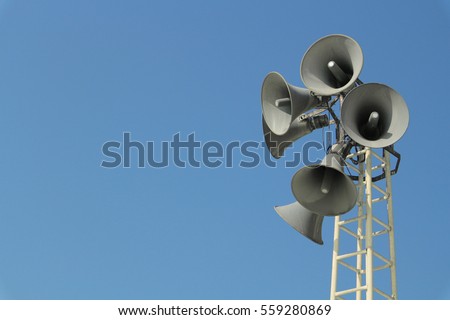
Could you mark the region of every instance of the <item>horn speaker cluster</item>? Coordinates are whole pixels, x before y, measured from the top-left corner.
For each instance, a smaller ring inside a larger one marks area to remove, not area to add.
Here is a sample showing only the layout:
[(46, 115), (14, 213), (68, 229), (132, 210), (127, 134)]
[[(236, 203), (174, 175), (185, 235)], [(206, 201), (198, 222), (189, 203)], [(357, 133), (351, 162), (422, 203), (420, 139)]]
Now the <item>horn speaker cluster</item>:
[[(373, 148), (385, 148), (391, 146), (401, 138), (407, 129), (409, 121), (409, 112), (406, 103), (399, 93), (386, 85), (378, 83), (363, 84), (359, 79), (364, 60), (362, 50), (358, 43), (348, 36), (335, 34), (324, 37), (316, 41), (306, 52), (300, 64), (300, 76), (306, 88), (299, 87), (289, 83), (278, 72), (270, 72), (264, 79), (261, 92), (262, 118), (263, 133), (266, 146), (275, 159), (280, 159), (286, 149), (296, 141), (317, 129), (328, 126), (333, 123), (342, 126), (344, 136), (336, 136), (336, 142), (320, 163), (299, 169), (294, 175), (291, 182), (292, 193), (297, 201), (289, 205), (275, 207), (276, 212), (292, 227), (315, 243), (322, 244), (322, 225), (324, 217), (345, 214), (354, 207), (357, 199), (357, 190), (353, 181), (345, 172), (345, 158), (349, 150), (348, 145)], [(331, 109), (336, 101), (340, 101), (340, 121)], [(333, 117), (333, 122), (324, 113), (328, 110)]]

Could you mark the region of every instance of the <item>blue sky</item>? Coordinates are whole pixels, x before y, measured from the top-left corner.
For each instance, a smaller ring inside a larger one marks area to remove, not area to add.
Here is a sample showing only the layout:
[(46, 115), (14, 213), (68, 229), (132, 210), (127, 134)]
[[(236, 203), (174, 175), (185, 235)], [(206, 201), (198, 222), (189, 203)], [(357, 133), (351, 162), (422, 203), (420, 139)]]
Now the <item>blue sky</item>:
[[(176, 168), (137, 168), (137, 155), (132, 153), (131, 168), (102, 169), (102, 145), (109, 140), (121, 141), (124, 131), (137, 141), (169, 141), (177, 132), (184, 141), (192, 133), (201, 142), (262, 141), (260, 94), (262, 80), (269, 71), (279, 71), (291, 83), (301, 87), (299, 68), (302, 55), (313, 42), (328, 34), (347, 34), (360, 43), (364, 54), (364, 67), (360, 76), (363, 82), (382, 82), (392, 87), (404, 97), (410, 110), (410, 126), (395, 148), (403, 155), (399, 173), (393, 178), (399, 299), (450, 299), (450, 251), (450, 208), (448, 200), (448, 129), (446, 96), (449, 87), (450, 25), (449, 1), (338, 1), (228, 1), (38, 1), (4, 1), (0, 2), (0, 128), (2, 144), (0, 195), (0, 299), (328, 299), (330, 286), (333, 219), (324, 219), (323, 246), (315, 245), (289, 227), (273, 210), (273, 205), (284, 205), (295, 201), (290, 189), (291, 176), (300, 168), (270, 168), (262, 164), (249, 170), (236, 165), (246, 157), (235, 152), (233, 168)], [(294, 145), (297, 151), (305, 141), (323, 141), (320, 129)]]

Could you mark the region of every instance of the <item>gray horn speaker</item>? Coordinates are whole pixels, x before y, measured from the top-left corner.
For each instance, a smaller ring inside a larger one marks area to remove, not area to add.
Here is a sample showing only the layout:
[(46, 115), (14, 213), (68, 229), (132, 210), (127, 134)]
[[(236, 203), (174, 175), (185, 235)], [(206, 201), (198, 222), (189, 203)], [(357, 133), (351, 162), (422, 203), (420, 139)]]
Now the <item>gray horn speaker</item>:
[(329, 96), (338, 94), (350, 90), (357, 79), (363, 67), (363, 54), (361, 48), (357, 42), (348, 36), (342, 35), (330, 35), (316, 41), (306, 52), (301, 62), (300, 73), (303, 82), (307, 88), (316, 94), (322, 96)]
[(341, 110), (341, 120), (344, 130), (354, 141), (363, 146), (375, 148), (382, 148), (393, 144), (401, 138), (407, 129), (409, 121), (409, 113), (407, 105), (401, 95), (391, 88), (383, 84), (373, 83), (368, 83), (357, 87), (348, 93), (343, 102)]
[(284, 206), (276, 206), (275, 209), (279, 216), (292, 227), (297, 231), (309, 239), (318, 244), (323, 244), (322, 237), (322, 230), (323, 216), (320, 216), (308, 210), (301, 206), (297, 201), (291, 204)]
[(279, 73), (271, 72), (265, 78), (262, 86), (261, 95), (262, 112), (267, 125), (274, 134), (279, 135), (283, 135), (288, 131), (291, 124), (297, 117), (321, 103), (319, 99), (311, 95), (310, 91), (304, 88), (300, 88), (289, 84)]
[(318, 116), (312, 117), (301, 120), (298, 118), (293, 121), (286, 133), (280, 136), (273, 133), (268, 126), (264, 118), (262, 118), (263, 132), (266, 146), (274, 158), (279, 159), (284, 153), (285, 149), (289, 147), (293, 142), (310, 133), (314, 130), (329, 125), (329, 120), (327, 115), (320, 115)]
[(292, 179), (291, 185), (292, 191), (295, 197), (300, 204), (307, 209), (319, 215), (332, 216), (343, 214), (349, 211), (355, 206), (357, 198), (357, 192), (356, 187), (352, 181), (343, 171), (343, 162), (342, 157), (339, 153), (342, 147), (339, 145), (334, 145), (331, 152), (327, 154), (320, 164), (307, 166), (298, 170)]

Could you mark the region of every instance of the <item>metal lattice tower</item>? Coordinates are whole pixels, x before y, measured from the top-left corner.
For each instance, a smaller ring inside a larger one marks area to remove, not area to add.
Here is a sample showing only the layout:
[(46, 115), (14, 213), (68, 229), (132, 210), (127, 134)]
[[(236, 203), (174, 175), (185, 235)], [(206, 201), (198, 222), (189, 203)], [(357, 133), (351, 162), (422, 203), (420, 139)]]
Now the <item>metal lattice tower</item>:
[[(358, 180), (358, 199), (356, 211), (342, 216), (335, 216), (334, 235), (334, 246), (332, 260), (331, 290), (330, 299), (364, 299), (371, 300), (376, 298), (397, 299), (396, 272), (396, 258), (395, 253), (391, 174), (396, 171), (391, 171), (390, 160), (390, 153), (398, 155), (393, 149), (383, 148), (381, 156), (373, 149), (365, 147), (347, 156), (346, 167), (357, 174)], [(345, 272), (354, 274), (355, 283), (353, 287), (344, 287), (338, 280), (338, 275)], [(377, 277), (382, 271), (391, 273), (381, 277)], [(400, 160), (397, 156), (397, 167)], [(390, 282), (385, 280), (390, 278)]]
[[(299, 139), (317, 129), (334, 126), (336, 140), (331, 144), (331, 135), (327, 136), (326, 154), (321, 162), (301, 168), (292, 176), (291, 189), (296, 201), (287, 205), (275, 206), (275, 211), (284, 221), (305, 237), (318, 244), (322, 244), (322, 223), (327, 216), (335, 218), (331, 282), (331, 299), (397, 299), (396, 268), (391, 176), (397, 173), (400, 161), (400, 154), (394, 150), (394, 145), (406, 132), (409, 122), (409, 110), (403, 97), (391, 87), (381, 83), (363, 83), (359, 78), (364, 62), (362, 49), (355, 40), (345, 35), (333, 34), (321, 38), (312, 44), (303, 56), (300, 67), (300, 76), (307, 89), (291, 85), (278, 72), (270, 72), (264, 79), (261, 91), (262, 118), (264, 141), (273, 158), (278, 159), (282, 157), (286, 148)], [(333, 107), (339, 102), (341, 112), (334, 112)], [(390, 156), (396, 157), (396, 164), (391, 167)]]

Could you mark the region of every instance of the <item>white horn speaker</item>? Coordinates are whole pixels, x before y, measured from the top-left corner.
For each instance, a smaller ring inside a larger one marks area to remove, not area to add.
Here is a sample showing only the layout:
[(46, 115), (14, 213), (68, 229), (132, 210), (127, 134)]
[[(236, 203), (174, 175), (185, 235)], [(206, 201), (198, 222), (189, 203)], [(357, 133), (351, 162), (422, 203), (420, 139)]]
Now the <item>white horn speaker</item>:
[(286, 222), (297, 231), (309, 239), (318, 244), (323, 244), (322, 235), (322, 225), (324, 217), (316, 214), (308, 210), (302, 206), (297, 202), (292, 203), (292, 204), (284, 206), (276, 206), (275, 209), (278, 215)]
[(280, 136), (273, 133), (268, 126), (263, 117), (262, 120), (263, 130), (266, 147), (268, 148), (271, 154), (274, 158), (279, 159), (284, 153), (285, 149), (289, 147), (292, 143), (316, 129), (321, 128), (329, 124), (329, 120), (327, 115), (321, 115), (312, 117), (301, 120), (298, 118), (293, 121), (286, 133)]
[(357, 42), (348, 36), (342, 35), (329, 35), (318, 40), (307, 50), (301, 62), (300, 73), (303, 82), (308, 89), (320, 96), (331, 96), (350, 90), (357, 79), (363, 67), (363, 54), (361, 48)]
[(391, 88), (383, 84), (373, 83), (368, 83), (357, 87), (348, 93), (344, 100), (341, 110), (341, 120), (344, 130), (354, 141), (363, 146), (375, 148), (382, 148), (393, 144), (401, 138), (407, 129), (409, 122), (409, 112), (406, 103), (400, 94)]
[(279, 135), (283, 135), (288, 131), (291, 124), (294, 120), (302, 114), (320, 104), (320, 100), (316, 97), (312, 96), (309, 90), (291, 85), (278, 73), (274, 72), (270, 72), (265, 78), (262, 86), (261, 95), (262, 112), (267, 125), (274, 134)]
[(332, 151), (338, 149), (340, 145), (334, 145), (331, 152), (327, 154), (319, 165), (312, 165), (302, 168), (293, 176), (291, 184), (292, 191), (297, 201), (305, 208), (320, 215), (331, 216), (341, 215), (349, 211), (355, 206), (357, 198), (357, 192), (356, 187), (351, 179), (343, 171), (343, 161), (341, 155), (337, 152)]

